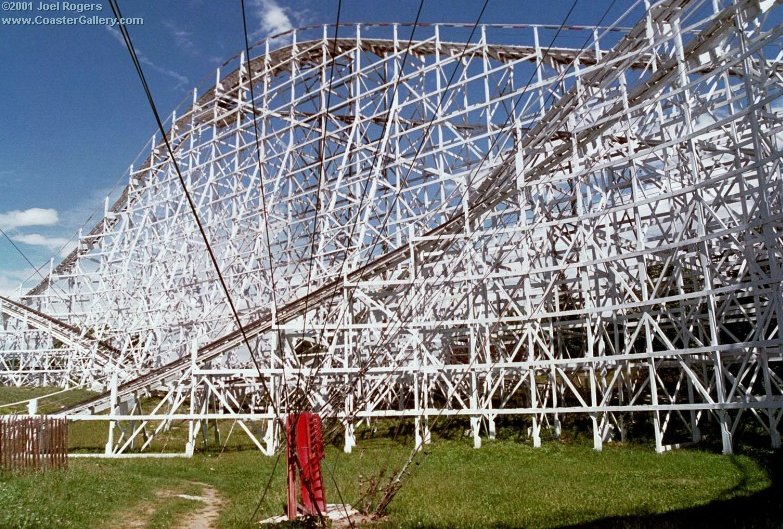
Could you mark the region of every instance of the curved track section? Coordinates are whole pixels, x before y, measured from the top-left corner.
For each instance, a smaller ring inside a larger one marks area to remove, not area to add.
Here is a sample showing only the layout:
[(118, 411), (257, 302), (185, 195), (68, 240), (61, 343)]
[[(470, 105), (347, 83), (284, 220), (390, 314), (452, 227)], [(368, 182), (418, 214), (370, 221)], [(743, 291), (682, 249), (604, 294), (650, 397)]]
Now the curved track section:
[[(190, 420), (191, 450), (198, 422), (205, 418), (270, 421), (265, 450), (275, 447), (275, 420), (293, 396), (305, 394), (311, 407), (342, 423), (350, 450), (355, 423), (385, 416), (412, 417), (420, 440), (428, 439), (428, 422), (442, 416), (469, 416), (475, 444), (493, 434), (498, 416), (525, 415), (535, 445), (545, 426), (557, 433), (565, 416), (585, 414), (592, 425), (596, 449), (607, 439), (625, 437), (630, 424), (646, 416), (658, 450), (714, 432), (730, 452), (734, 432), (747, 418), (766, 430), (777, 446), (783, 402), (782, 198), (783, 98), (780, 10), (776, 2), (718, 2), (714, 12), (690, 2), (671, 0), (628, 14), (609, 28), (567, 28), (563, 37), (586, 43), (584, 48), (545, 47), (557, 29), (540, 26), (485, 26), (473, 42), (464, 43), (470, 28), (443, 24), (418, 28), (406, 55), (410, 27), (373, 25), (342, 27), (335, 43), (330, 27), (300, 30), (257, 45), (249, 62), (242, 56), (229, 63), (169, 121), (174, 151), (242, 316), (262, 371), (251, 369), (169, 159), (157, 138), (130, 171), (128, 186), (104, 218), (47, 280), (31, 289), (24, 303), (71, 325), (99, 330), (134, 366), (119, 376), (111, 391), (66, 412), (72, 417), (131, 424), (120, 440), (106, 445), (109, 455), (126, 453), (140, 434), (148, 441), (171, 420)], [(161, 405), (144, 415), (132, 403), (148, 392), (159, 392)], [(13, 336), (19, 324), (10, 319), (5, 336)], [(5, 356), (13, 349), (12, 339), (4, 338)], [(262, 385), (272, 389), (271, 401), (259, 390)], [(108, 409), (109, 416), (84, 415)]]

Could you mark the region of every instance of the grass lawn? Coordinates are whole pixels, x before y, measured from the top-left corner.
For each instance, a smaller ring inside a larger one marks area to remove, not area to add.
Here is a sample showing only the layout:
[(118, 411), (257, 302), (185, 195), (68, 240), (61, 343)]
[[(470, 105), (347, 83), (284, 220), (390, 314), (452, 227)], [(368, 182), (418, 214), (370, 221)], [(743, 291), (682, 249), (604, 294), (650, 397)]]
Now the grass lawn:
[(97, 394), (83, 389), (72, 389), (65, 391), (56, 387), (0, 387), (0, 414), (19, 413), (26, 414), (28, 409), (27, 404), (14, 404), (21, 401), (41, 397), (38, 404), (38, 413), (54, 413), (70, 405), (82, 402)]
[[(746, 456), (727, 457), (702, 451), (681, 451), (658, 455), (646, 447), (610, 446), (599, 454), (587, 446), (550, 442), (538, 449), (512, 441), (487, 442), (481, 450), (473, 450), (468, 440), (436, 442), (421, 460), (390, 507), (389, 517), (380, 527), (556, 527), (579, 524), (611, 517), (645, 515), (681, 510), (716, 501), (730, 501), (759, 494), (771, 487), (771, 479), (753, 458)], [(251, 517), (275, 460), (249, 450), (219, 454), (198, 454), (191, 459), (149, 459), (127, 460), (71, 459), (69, 470), (32, 475), (0, 477), (0, 524), (4, 527), (121, 527), (124, 513), (142, 510), (141, 506), (153, 502), (156, 506), (148, 527), (168, 527), (173, 518), (165, 515), (166, 508), (176, 514), (197, 506), (175, 498), (160, 500), (155, 493), (162, 490), (195, 493), (194, 482), (212, 485), (223, 498), (219, 527), (254, 527)], [(332, 447), (325, 462), (329, 477), (332, 468), (345, 502), (358, 503), (362, 482), (385, 466), (396, 468), (406, 456), (408, 447), (371, 439), (349, 456)], [(285, 500), (284, 467), (282, 458), (257, 519), (280, 513)], [(330, 502), (338, 501), (335, 485), (327, 476), (327, 496)]]
[[(473, 450), (469, 438), (437, 439), (427, 448), (389, 508), (389, 517), (373, 525), (379, 527), (529, 527), (533, 528), (575, 526), (616, 527), (730, 527), (749, 520), (748, 526), (782, 527), (780, 472), (781, 454), (762, 450), (751, 455), (723, 456), (709, 451), (683, 450), (658, 455), (648, 446), (607, 444), (601, 453), (579, 440), (567, 442), (551, 440), (538, 449), (512, 439), (485, 442), (481, 450)], [(253, 513), (276, 460), (240, 446), (230, 446), (225, 452), (201, 453), (192, 458), (115, 460), (71, 458), (69, 470), (27, 475), (0, 475), (0, 527), (127, 527), (131, 518), (142, 527), (172, 527), (183, 515), (200, 507), (198, 502), (179, 497), (178, 493), (198, 495), (205, 484), (215, 489), (222, 500), (217, 526), (227, 528), (258, 527), (256, 520), (281, 513), (285, 501), (284, 456), (278, 462), (270, 489), (255, 518)], [(362, 491), (384, 468), (386, 477), (406, 459), (413, 442), (407, 435), (393, 441), (384, 433), (362, 437), (352, 455), (343, 454), (338, 447), (329, 447), (324, 461), (328, 502), (339, 502), (338, 490), (344, 501), (360, 507)]]

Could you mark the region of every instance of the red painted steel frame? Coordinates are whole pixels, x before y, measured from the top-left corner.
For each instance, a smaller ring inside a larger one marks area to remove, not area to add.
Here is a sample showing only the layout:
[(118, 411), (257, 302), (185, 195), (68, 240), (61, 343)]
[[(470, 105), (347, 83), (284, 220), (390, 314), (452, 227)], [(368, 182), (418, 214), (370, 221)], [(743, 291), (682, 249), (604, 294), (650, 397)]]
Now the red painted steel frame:
[[(299, 510), (306, 516), (319, 516), (326, 512), (326, 503), (321, 464), (324, 454), (321, 419), (317, 414), (307, 412), (288, 415), (286, 421), (288, 484), (287, 516), (291, 520), (295, 519)], [(297, 490), (297, 473), (299, 478), (299, 494)], [(297, 501), (301, 494), (301, 504)]]

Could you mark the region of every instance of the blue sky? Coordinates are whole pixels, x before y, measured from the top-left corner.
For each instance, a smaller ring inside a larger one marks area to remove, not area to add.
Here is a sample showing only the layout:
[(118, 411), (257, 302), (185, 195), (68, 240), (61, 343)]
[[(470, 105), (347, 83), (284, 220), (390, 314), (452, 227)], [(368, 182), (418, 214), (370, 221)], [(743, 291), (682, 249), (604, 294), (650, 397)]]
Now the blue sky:
[[(60, 248), (71, 240), (83, 224), (87, 232), (100, 217), (88, 219), (96, 210), (101, 214), (105, 195), (125, 183), (120, 178), (155, 130), (153, 118), (127, 53), (116, 34), (104, 26), (0, 26), (0, 225), (36, 266), (58, 258)], [(160, 112), (167, 116), (204, 76), (213, 76), (217, 65), (244, 47), (239, 0), (140, 1), (119, 0), (124, 17), (143, 17), (144, 24), (129, 28)], [(335, 23), (337, 0), (246, 0), (253, 37), (258, 38), (300, 25)], [(491, 0), (482, 20), (488, 23), (543, 23), (560, 24), (573, 0)], [(343, 0), (342, 22), (396, 21), (413, 22), (419, 0), (374, 1), (370, 0)], [(421, 21), (474, 22), (484, 0), (426, 0)], [(5, 238), (0, 237), (0, 293), (8, 293), (34, 271)], [(580, 0), (568, 21), (572, 24), (595, 24), (611, 0)], [(630, 4), (630, 0), (617, 0), (608, 19), (613, 20)], [(110, 16), (109, 4), (103, 4), (102, 16)], [(25, 15), (0, 11), (0, 17)]]

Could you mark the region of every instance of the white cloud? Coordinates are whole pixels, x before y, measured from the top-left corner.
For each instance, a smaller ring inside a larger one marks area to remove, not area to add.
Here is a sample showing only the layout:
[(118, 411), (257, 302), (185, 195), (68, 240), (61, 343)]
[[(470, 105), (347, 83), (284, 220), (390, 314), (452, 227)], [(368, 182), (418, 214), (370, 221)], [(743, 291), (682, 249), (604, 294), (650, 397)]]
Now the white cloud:
[(192, 39), (192, 33), (183, 29), (171, 22), (164, 22), (164, 24), (171, 32), (176, 44), (181, 50), (194, 55), (199, 55), (198, 51), (195, 44)]
[(75, 246), (75, 242), (69, 239), (61, 237), (51, 237), (35, 233), (23, 234), (13, 236), (12, 240), (33, 246), (39, 246), (49, 249), (47, 250), (58, 252), (62, 256), (66, 256)]
[(18, 298), (19, 292), (19, 285), (33, 274), (36, 272), (31, 268), (20, 270), (12, 270), (0, 269), (0, 295), (11, 298)]
[(256, 15), (260, 21), (260, 32), (253, 32), (254, 37), (262, 35), (272, 35), (285, 32), (293, 28), (292, 22), (287, 13), (287, 9), (282, 7), (274, 0), (255, 0), (253, 4), (256, 9)]
[[(146, 56), (138, 47), (134, 45), (135, 52), (140, 62), (148, 66), (154, 70), (162, 74), (170, 77), (177, 81), (175, 88), (190, 84), (187, 77), (175, 71), (159, 66)], [(126, 46), (122, 35), (118, 29), (108, 26), (103, 26), (115, 40), (124, 48), (126, 48)]]
[(19, 227), (32, 226), (48, 226), (56, 224), (59, 220), (57, 211), (53, 209), (35, 208), (30, 208), (25, 210), (14, 210), (4, 213), (0, 213), (0, 226), (4, 229), (14, 229)]

